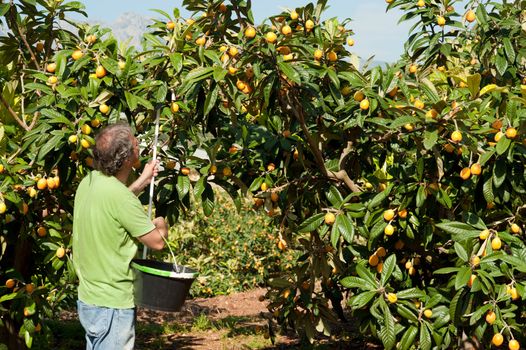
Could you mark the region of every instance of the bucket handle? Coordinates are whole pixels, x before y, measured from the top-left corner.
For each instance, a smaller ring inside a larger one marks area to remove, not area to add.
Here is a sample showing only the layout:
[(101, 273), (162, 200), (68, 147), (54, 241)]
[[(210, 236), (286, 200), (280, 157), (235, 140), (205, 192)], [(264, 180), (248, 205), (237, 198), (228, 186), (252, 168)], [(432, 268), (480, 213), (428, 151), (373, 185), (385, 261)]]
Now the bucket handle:
[[(154, 139), (153, 148), (153, 162), (155, 163), (157, 159), (157, 151), (159, 130), (159, 126), (160, 114), (161, 108), (157, 108), (156, 114), (155, 127)], [(153, 176), (150, 183), (149, 193), (148, 216), (151, 220), (152, 216), (152, 210), (155, 181)], [(180, 268), (176, 261), (175, 255), (169, 244), (168, 240), (159, 232), (160, 236), (164, 241), (169, 250), (173, 260), (173, 268), (176, 273), (180, 273)], [(146, 259), (148, 249), (146, 245), (144, 245), (142, 258)], [(175, 100), (175, 95), (172, 89), (172, 100)]]

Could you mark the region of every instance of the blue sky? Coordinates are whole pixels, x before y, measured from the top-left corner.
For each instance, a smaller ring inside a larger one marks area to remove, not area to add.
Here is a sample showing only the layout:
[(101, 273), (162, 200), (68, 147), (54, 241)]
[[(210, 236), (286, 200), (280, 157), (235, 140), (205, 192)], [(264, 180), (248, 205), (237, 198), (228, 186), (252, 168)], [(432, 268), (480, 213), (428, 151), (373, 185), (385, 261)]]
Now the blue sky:
[[(336, 17), (343, 19), (348, 17), (352, 19), (350, 27), (355, 33), (355, 46), (351, 49), (364, 60), (375, 54), (375, 60), (393, 62), (403, 53), (403, 44), (408, 36), (410, 25), (406, 22), (397, 25), (401, 13), (397, 10), (392, 10), (386, 13), (386, 4), (384, 0), (328, 0), (329, 9), (325, 13), (326, 18)], [(174, 6), (182, 10), (182, 0), (112, 0), (108, 1), (94, 0), (85, 0), (86, 9), (90, 20), (112, 22), (122, 15), (127, 12), (134, 12), (146, 16), (157, 17), (156, 13), (149, 10), (153, 8), (161, 9), (171, 14)], [(305, 5), (310, 1), (304, 0), (253, 0), (252, 4), (255, 21), (259, 23), (269, 16), (279, 13), (282, 9), (300, 7)], [(181, 11), (182, 16), (188, 16), (187, 12)]]

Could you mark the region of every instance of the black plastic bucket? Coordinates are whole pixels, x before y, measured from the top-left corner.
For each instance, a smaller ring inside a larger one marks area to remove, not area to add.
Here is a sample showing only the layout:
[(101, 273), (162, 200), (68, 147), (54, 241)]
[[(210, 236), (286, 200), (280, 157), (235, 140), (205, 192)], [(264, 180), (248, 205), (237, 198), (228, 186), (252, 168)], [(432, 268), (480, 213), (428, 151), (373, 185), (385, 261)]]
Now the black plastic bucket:
[(134, 259), (130, 265), (136, 270), (136, 276), (134, 284), (134, 288), (135, 304), (145, 308), (161, 311), (169, 311), (174, 312), (179, 311), (184, 303), (193, 282), (197, 276), (197, 272), (195, 270), (185, 266), (175, 266), (171, 263), (140, 259)]

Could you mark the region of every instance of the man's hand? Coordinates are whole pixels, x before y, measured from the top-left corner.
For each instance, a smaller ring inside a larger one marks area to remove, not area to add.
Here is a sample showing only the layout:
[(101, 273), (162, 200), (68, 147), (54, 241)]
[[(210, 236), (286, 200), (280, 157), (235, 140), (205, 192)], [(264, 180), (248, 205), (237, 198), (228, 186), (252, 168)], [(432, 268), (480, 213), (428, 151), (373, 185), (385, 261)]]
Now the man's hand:
[(165, 217), (157, 217), (151, 221), (164, 238), (167, 238), (168, 236), (168, 226), (164, 218)]
[(146, 164), (140, 177), (140, 178), (144, 178), (144, 181), (148, 184), (150, 183), (152, 179), (158, 175), (159, 160), (154, 161), (152, 160)]
[(155, 250), (161, 250), (165, 244), (165, 240), (168, 236), (168, 227), (163, 217), (157, 217), (151, 221), (155, 227), (152, 231), (142, 236), (138, 237), (139, 241), (140, 241), (148, 247)]
[(158, 175), (159, 160), (154, 161), (152, 160), (146, 164), (139, 178), (130, 185), (129, 188), (135, 195), (138, 195), (144, 188), (150, 184), (154, 177)]

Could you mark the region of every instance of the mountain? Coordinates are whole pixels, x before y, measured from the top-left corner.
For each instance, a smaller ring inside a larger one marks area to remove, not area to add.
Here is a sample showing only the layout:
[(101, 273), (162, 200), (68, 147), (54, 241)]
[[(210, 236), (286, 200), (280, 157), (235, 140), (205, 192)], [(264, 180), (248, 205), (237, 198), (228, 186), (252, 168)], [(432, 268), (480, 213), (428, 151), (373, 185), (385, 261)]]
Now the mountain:
[(141, 37), (147, 30), (147, 26), (152, 23), (152, 20), (148, 17), (132, 12), (125, 12), (113, 22), (95, 21), (88, 21), (92, 25), (98, 25), (103, 28), (107, 28), (111, 29), (114, 36), (119, 42), (125, 42), (129, 40), (129, 45), (132, 46), (141, 47)]

